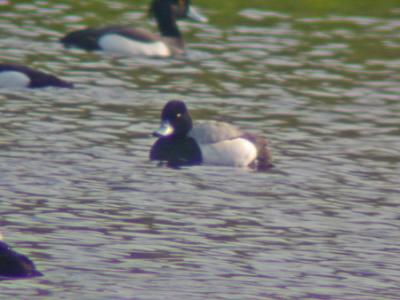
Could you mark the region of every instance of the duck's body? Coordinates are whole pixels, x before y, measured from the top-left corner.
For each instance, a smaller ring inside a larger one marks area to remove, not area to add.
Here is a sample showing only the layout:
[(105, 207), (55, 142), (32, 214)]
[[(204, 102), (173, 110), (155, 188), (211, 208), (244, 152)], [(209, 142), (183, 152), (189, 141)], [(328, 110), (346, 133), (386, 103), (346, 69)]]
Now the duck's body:
[(253, 161), (254, 161), (257, 155), (257, 148), (249, 141), (241, 136), (244, 134), (237, 128), (227, 123), (212, 121), (208, 121), (204, 122), (196, 122), (193, 128), (189, 131), (188, 136), (194, 139), (199, 146), (202, 154), (202, 163), (210, 165), (240, 166), (238, 167), (248, 166)]
[(180, 32), (176, 23), (176, 19), (181, 18), (190, 18), (202, 21), (201, 17), (191, 12), (189, 5), (189, 0), (153, 0), (150, 11), (156, 18), (159, 27), (160, 35), (149, 32), (139, 28), (133, 28), (122, 26), (112, 26), (97, 28), (89, 28), (72, 32), (60, 40), (67, 47), (75, 47), (84, 49), (88, 51), (96, 51), (96, 50), (126, 55), (141, 55), (157, 57), (168, 57), (172, 55), (180, 54), (184, 53), (184, 43)]
[(42, 276), (41, 272), (37, 271), (33, 263), (29, 258), (24, 255), (18, 253), (13, 250), (4, 242), (0, 240), (0, 279), (13, 278), (22, 278), (27, 277)]
[(223, 122), (208, 121), (195, 123), (193, 127), (191, 118), (184, 103), (180, 101), (171, 101), (166, 104), (163, 110), (161, 118), (162, 122), (160, 130), (154, 133), (159, 138), (153, 146), (150, 152), (150, 159), (155, 160), (165, 161), (172, 166), (204, 164), (207, 165), (215, 165), (241, 167), (253, 167), (259, 169), (268, 169), (271, 165), (271, 158), (267, 147), (267, 143), (266, 139), (255, 135), (243, 132), (234, 126)]
[(40, 88), (51, 87), (72, 88), (73, 84), (65, 81), (53, 75), (52, 75), (20, 65), (14, 64), (0, 64), (0, 88)]

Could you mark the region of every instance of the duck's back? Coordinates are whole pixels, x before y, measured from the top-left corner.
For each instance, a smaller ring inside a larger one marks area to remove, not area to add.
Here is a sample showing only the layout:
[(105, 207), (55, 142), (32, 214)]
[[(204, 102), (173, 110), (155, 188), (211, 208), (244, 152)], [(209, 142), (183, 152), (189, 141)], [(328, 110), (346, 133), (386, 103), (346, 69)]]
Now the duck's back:
[(172, 55), (166, 44), (161, 40), (160, 36), (143, 29), (120, 26), (108, 26), (110, 27), (96, 28), (90, 28), (72, 32), (60, 40), (67, 47), (78, 47), (90, 51), (101, 50), (128, 55), (141, 55), (166, 57)]
[(67, 47), (76, 46), (88, 50), (100, 50), (98, 43), (98, 40), (102, 37), (106, 35), (119, 35), (123, 37), (132, 39), (136, 40), (140, 42), (145, 42), (149, 43), (159, 41), (160, 39), (159, 35), (150, 32), (139, 28), (135, 28), (122, 26), (111, 26), (96, 28), (89, 28), (75, 31), (71, 32), (61, 39), (61, 42)]
[(53, 75), (45, 73), (41, 71), (35, 70), (28, 67), (22, 65), (12, 64), (0, 64), (0, 88), (5, 88), (10, 87), (15, 88), (20, 87), (41, 88), (50, 86), (66, 88), (72, 88), (73, 84), (65, 81)]
[(242, 131), (241, 131), (236, 127), (227, 123), (223, 122), (213, 121), (206, 121), (204, 122), (196, 122), (192, 130), (190, 131), (189, 136), (194, 138), (199, 144), (208, 144), (217, 143), (222, 141), (234, 139), (239, 137), (243, 135)]
[(196, 123), (192, 130), (190, 131), (189, 136), (194, 138), (200, 147), (204, 164), (215, 165), (234, 166), (238, 166), (242, 167), (247, 166), (256, 159), (257, 153), (257, 149), (251, 142), (244, 138), (242, 138), (243, 132), (236, 127), (224, 122), (208, 121)]

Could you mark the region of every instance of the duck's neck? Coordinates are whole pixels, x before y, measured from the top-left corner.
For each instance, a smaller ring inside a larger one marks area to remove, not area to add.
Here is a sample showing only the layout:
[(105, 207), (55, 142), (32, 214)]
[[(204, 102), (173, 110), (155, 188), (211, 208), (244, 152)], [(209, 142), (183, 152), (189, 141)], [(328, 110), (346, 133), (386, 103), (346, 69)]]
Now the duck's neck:
[(181, 38), (181, 34), (178, 28), (176, 23), (176, 19), (173, 15), (173, 13), (171, 7), (167, 2), (168, 1), (163, 1), (159, 2), (159, 7), (155, 10), (155, 15), (161, 35), (164, 37), (179, 39)]

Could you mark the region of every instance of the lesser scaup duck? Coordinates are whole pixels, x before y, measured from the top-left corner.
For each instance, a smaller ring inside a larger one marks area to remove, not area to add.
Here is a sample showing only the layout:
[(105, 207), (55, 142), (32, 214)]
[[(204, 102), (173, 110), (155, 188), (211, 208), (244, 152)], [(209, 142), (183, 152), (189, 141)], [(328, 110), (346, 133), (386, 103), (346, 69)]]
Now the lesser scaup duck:
[(184, 53), (184, 42), (176, 23), (176, 19), (181, 18), (188, 18), (204, 22), (206, 19), (194, 11), (190, 6), (190, 0), (153, 0), (149, 11), (155, 16), (161, 36), (154, 34), (142, 29), (132, 28), (124, 26), (113, 26), (98, 28), (89, 28), (72, 32), (63, 37), (61, 40), (65, 47), (75, 47), (84, 49), (88, 51), (100, 50), (117, 53), (125, 55), (143, 55), (157, 57), (168, 57), (172, 55), (180, 54)]
[(0, 233), (0, 279), (21, 278), (40, 276), (44, 275), (41, 272), (37, 271), (33, 262), (29, 258), (24, 255), (18, 253), (10, 248), (5, 242), (1, 240), (2, 237)]
[(73, 84), (60, 79), (58, 77), (36, 70), (30, 68), (25, 66), (14, 64), (0, 64), (0, 88), (40, 88), (49, 87), (72, 88)]
[(259, 170), (264, 170), (271, 167), (271, 156), (267, 146), (267, 139), (248, 133), (244, 133), (237, 128), (224, 122), (208, 121), (197, 123), (193, 126), (191, 117), (184, 102), (177, 100), (171, 100), (164, 107), (161, 114), (161, 125), (159, 130), (154, 132), (153, 135), (159, 137), (151, 149), (150, 154), (150, 160), (166, 161), (169, 166), (176, 167), (184, 165), (195, 165), (200, 164), (230, 166), (241, 167), (250, 167)]

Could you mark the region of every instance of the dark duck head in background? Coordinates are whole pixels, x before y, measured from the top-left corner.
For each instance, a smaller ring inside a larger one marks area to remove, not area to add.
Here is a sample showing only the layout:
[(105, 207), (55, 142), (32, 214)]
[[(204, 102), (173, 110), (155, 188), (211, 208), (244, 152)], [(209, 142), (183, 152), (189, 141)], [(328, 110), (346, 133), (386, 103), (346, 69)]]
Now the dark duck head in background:
[(18, 253), (10, 248), (3, 240), (0, 232), (0, 280), (8, 279), (29, 278), (29, 277), (42, 276), (43, 274), (36, 270), (33, 262), (29, 258), (24, 255)]
[(103, 51), (126, 55), (141, 55), (155, 57), (167, 57), (184, 53), (185, 49), (183, 39), (177, 25), (176, 20), (186, 18), (202, 22), (208, 21), (207, 19), (200, 15), (190, 7), (190, 0), (153, 0), (150, 7), (150, 14), (156, 18), (158, 26), (161, 36), (142, 29), (123, 26), (111, 26), (96, 28), (89, 28), (71, 32), (60, 40), (66, 48), (73, 47), (84, 49), (88, 51)]

